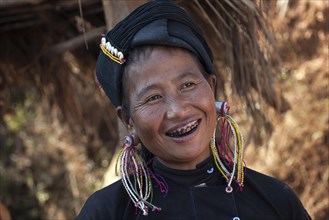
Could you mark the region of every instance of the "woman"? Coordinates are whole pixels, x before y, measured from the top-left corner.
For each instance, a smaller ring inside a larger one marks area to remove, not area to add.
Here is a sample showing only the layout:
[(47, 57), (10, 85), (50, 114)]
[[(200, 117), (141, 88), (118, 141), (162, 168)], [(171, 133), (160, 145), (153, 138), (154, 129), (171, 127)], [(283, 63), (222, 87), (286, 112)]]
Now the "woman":
[[(227, 113), (229, 107), (224, 103), (215, 102), (216, 70), (213, 64), (211, 52), (199, 28), (186, 11), (173, 3), (163, 1), (152, 1), (141, 6), (118, 24), (102, 38), (100, 55), (98, 59), (96, 72), (99, 83), (117, 110), (117, 114), (131, 133), (126, 137), (118, 162), (118, 167), (123, 179), (96, 192), (89, 198), (79, 214), (78, 219), (253, 219), (295, 219), (301, 220), (310, 218), (297, 197), (288, 186), (274, 179), (244, 167), (242, 160), (242, 139), (238, 127)], [(231, 135), (233, 142), (228, 140)]]

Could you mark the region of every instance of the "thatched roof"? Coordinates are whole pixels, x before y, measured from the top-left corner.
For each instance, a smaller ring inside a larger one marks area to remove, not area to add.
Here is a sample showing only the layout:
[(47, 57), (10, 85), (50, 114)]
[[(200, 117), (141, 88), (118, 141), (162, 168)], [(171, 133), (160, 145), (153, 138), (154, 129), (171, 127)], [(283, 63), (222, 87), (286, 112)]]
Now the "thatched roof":
[[(73, 124), (75, 120), (81, 121), (84, 117), (80, 107), (84, 105), (75, 99), (82, 94), (76, 94), (77, 89), (75, 87), (80, 85), (82, 81), (73, 81), (65, 86), (60, 84), (71, 75), (71, 64), (67, 57), (73, 55), (81, 69), (88, 63), (93, 63), (87, 67), (91, 73), (82, 84), (91, 86), (90, 80), (93, 80), (94, 63), (98, 53), (98, 37), (106, 30), (105, 26), (104, 9), (101, 0), (61, 1), (37, 0), (24, 1), (20, 0), (6, 1), (2, 0), (0, 6), (0, 42), (3, 53), (0, 54), (0, 72), (5, 73), (3, 78), (13, 86), (25, 87), (32, 86), (42, 94), (48, 94), (49, 102), (58, 105), (68, 120)], [(219, 89), (223, 95), (219, 98), (229, 98), (226, 83), (230, 82), (233, 93), (238, 95), (246, 104), (247, 109), (258, 123), (255, 127), (269, 125), (265, 116), (259, 107), (259, 103), (265, 103), (280, 112), (286, 111), (290, 107), (276, 87), (271, 56), (273, 45), (261, 9), (263, 5), (252, 0), (240, 1), (220, 0), (194, 1), (181, 0), (177, 2), (185, 7), (202, 25), (214, 52), (217, 66), (220, 70), (219, 81)], [(50, 92), (48, 91), (50, 87), (54, 89)], [(80, 75), (86, 74), (83, 70)]]

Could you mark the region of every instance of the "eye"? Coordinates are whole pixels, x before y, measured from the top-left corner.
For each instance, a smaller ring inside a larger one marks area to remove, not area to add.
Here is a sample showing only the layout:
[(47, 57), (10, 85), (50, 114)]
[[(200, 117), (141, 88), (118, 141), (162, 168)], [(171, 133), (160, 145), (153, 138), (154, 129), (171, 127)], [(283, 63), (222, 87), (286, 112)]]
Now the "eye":
[(195, 86), (195, 83), (191, 82), (186, 82), (188, 83), (184, 83), (182, 86), (182, 89), (186, 89), (191, 88)]
[(152, 95), (154, 96), (150, 96), (150, 97), (146, 99), (145, 103), (152, 102), (153, 102), (161, 98), (161, 96), (159, 95)]

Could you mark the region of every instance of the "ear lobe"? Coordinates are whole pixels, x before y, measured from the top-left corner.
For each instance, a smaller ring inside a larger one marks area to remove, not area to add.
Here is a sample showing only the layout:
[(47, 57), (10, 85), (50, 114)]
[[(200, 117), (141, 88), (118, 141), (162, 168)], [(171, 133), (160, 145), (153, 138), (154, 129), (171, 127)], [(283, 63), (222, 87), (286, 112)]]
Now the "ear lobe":
[(130, 120), (128, 115), (124, 113), (123, 109), (122, 111), (122, 106), (118, 106), (117, 108), (116, 106), (116, 110), (117, 116), (118, 116), (125, 126), (126, 127), (128, 128), (129, 123), (130, 125), (129, 120)]

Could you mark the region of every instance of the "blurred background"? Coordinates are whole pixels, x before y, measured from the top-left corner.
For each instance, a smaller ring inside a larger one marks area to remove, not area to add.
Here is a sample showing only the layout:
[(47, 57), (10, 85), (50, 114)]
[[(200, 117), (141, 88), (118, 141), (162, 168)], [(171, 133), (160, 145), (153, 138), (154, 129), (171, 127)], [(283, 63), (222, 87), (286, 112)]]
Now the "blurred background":
[[(74, 219), (90, 194), (118, 179), (114, 174), (113, 160), (124, 134), (118, 121), (113, 107), (95, 83), (95, 65), (99, 50), (100, 37), (130, 11), (147, 1), (73, 0), (0, 0), (0, 198), (0, 220), (19, 219)], [(329, 5), (328, 0), (273, 0), (269, 1), (253, 0), (238, 1), (222, 0), (177, 0), (176, 2), (186, 8), (201, 25), (212, 48), (218, 70), (218, 100), (226, 100), (230, 103), (232, 115), (240, 126), (245, 138), (245, 161), (247, 166), (275, 177), (287, 183), (296, 192), (313, 219), (320, 220), (329, 219), (329, 193), (328, 189), (329, 175), (329, 99), (328, 95), (329, 71), (328, 51)]]

